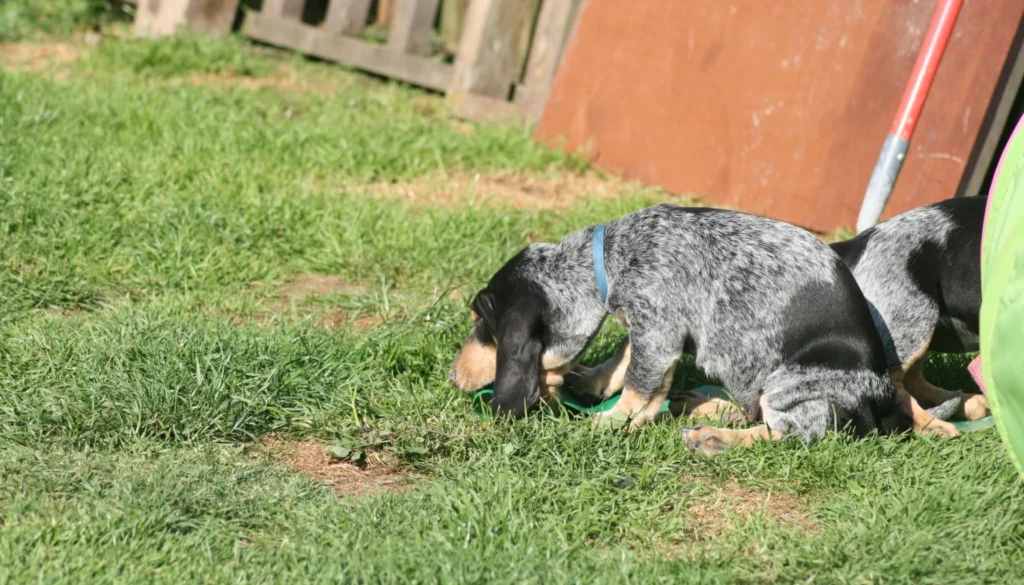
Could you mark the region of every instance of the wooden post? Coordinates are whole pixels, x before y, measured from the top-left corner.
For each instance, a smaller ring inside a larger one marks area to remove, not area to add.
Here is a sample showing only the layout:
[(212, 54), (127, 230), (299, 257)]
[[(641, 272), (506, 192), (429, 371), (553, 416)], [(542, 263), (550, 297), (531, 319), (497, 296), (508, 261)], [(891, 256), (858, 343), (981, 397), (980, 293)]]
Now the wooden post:
[(534, 34), (528, 62), (522, 85), (518, 86), (515, 93), (515, 102), (523, 108), (529, 121), (534, 122), (539, 118), (548, 97), (561, 57), (565, 43), (571, 32), (580, 2), (565, 0), (546, 0), (541, 7)]
[(180, 27), (184, 26), (193, 31), (219, 36), (229, 35), (239, 4), (239, 0), (139, 0), (134, 27), (135, 33), (142, 36), (158, 37), (174, 34)]
[(272, 17), (280, 17), (297, 20), (301, 20), (305, 4), (305, 0), (264, 0), (261, 11), (262, 13)]
[(522, 39), (521, 30), (531, 15), (531, 3), (518, 0), (471, 0), (466, 15), (456, 60), (452, 86), (449, 93), (468, 93), (507, 100), (520, 71), (518, 60)]
[(396, 0), (395, 8), (388, 34), (388, 45), (390, 49), (405, 53), (424, 55), (430, 54), (432, 26), (438, 10), (438, 0)]
[(339, 34), (360, 35), (366, 26), (371, 3), (370, 0), (329, 0), (326, 17), (323, 26), (324, 32), (328, 34)]

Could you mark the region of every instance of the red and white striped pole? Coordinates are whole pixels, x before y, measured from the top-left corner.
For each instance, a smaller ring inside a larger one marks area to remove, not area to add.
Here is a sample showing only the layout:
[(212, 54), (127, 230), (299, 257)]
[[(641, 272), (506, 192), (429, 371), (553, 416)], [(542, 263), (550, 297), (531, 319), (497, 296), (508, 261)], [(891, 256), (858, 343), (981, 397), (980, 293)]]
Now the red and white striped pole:
[(885, 140), (868, 185), (857, 222), (858, 233), (870, 228), (877, 223), (892, 192), (909, 147), (909, 143), (961, 7), (964, 0), (939, 0), (938, 4), (892, 126)]

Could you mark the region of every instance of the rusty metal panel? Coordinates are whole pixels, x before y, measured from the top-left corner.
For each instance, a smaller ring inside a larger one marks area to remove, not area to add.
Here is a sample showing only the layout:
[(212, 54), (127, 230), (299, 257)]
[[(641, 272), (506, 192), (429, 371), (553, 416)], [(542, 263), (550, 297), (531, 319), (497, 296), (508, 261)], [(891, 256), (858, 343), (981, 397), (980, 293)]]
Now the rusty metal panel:
[[(713, 202), (823, 230), (853, 225), (867, 182), (935, 7), (935, 0), (739, 0), (716, 2), (690, 0), (586, 0), (536, 132), (540, 139), (572, 149), (587, 147), (599, 167), (679, 192), (701, 194)], [(908, 157), (885, 216), (955, 195), (1024, 11), (1021, 0), (965, 3), (919, 123)]]

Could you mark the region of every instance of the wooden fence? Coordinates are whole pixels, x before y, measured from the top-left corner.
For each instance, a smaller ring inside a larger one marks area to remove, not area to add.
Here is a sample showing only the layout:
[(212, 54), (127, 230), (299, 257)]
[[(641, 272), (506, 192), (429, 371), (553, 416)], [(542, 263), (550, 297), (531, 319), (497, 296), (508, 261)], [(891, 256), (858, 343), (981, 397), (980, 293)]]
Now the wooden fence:
[[(240, 32), (249, 38), (444, 93), (455, 114), (471, 119), (493, 118), (534, 123), (543, 109), (564, 48), (582, 0), (263, 0), (258, 9), (247, 10)], [(181, 26), (213, 34), (229, 33), (239, 7), (239, 0), (138, 0), (136, 30), (141, 34), (157, 35), (170, 34)]]

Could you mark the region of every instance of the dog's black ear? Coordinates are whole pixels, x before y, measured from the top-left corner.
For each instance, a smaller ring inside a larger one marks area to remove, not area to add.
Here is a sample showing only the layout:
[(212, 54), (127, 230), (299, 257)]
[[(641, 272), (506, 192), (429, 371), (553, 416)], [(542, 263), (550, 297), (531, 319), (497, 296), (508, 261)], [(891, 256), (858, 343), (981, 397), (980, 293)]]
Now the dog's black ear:
[(539, 380), (543, 342), (542, 304), (536, 299), (525, 297), (502, 314), (497, 334), (497, 354), (496, 375), (492, 405), (495, 415), (510, 415), (516, 418), (521, 418), (538, 403), (540, 395)]
[(497, 328), (497, 318), (495, 310), (495, 294), (489, 289), (484, 289), (475, 296), (471, 304), (471, 308), (476, 316), (482, 319), (493, 335)]

